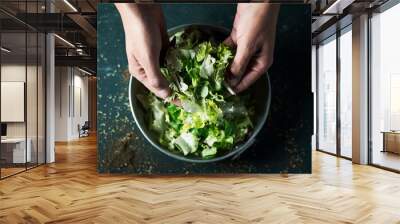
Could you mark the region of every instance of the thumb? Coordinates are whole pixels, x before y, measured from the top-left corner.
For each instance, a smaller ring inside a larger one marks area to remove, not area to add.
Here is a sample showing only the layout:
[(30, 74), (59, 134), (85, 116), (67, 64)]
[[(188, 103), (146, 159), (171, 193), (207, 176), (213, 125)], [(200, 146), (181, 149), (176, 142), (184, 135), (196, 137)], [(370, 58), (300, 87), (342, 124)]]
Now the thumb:
[(164, 99), (170, 95), (171, 91), (169, 87), (168, 83), (164, 76), (161, 73), (158, 63), (152, 63), (150, 64), (144, 68), (148, 85), (150, 85), (150, 87), (151, 91), (155, 93), (160, 98)]
[(229, 36), (222, 42), (225, 44), (230, 47), (233, 47), (234, 45), (234, 44), (233, 40), (231, 36)]
[(232, 86), (236, 86), (240, 81), (247, 67), (252, 56), (252, 51), (249, 44), (246, 44), (242, 43), (242, 44), (238, 43), (236, 54), (233, 60), (231, 67), (230, 66), (231, 75), (228, 80), (228, 81)]

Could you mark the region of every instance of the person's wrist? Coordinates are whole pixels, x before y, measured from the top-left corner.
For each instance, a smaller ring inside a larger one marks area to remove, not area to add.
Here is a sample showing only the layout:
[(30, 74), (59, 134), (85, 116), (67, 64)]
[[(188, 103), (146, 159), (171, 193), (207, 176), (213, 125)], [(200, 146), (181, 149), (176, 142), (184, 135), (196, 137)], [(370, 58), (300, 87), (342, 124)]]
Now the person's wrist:
[(147, 4), (127, 3), (115, 3), (116, 6), (121, 15), (125, 18), (132, 19), (136, 19), (140, 18), (145, 19), (152, 18), (160, 14), (161, 12), (161, 8), (159, 5), (153, 4)]
[(160, 14), (162, 14), (161, 9), (159, 6), (151, 4), (144, 4), (124, 3), (115, 3), (115, 5), (117, 9), (120, 14), (124, 27), (130, 25), (128, 24), (136, 23), (147, 20), (150, 18), (155, 18), (159, 17)]

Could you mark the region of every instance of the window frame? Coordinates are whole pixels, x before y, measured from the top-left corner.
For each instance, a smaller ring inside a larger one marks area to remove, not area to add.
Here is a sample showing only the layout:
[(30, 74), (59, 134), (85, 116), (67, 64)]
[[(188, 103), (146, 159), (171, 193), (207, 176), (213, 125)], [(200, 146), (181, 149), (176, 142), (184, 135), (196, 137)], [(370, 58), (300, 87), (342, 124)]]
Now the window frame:
[[(0, 180), (2, 180), (27, 171), (45, 164), (47, 164), (47, 93), (47, 42), (48, 44), (47, 33), (39, 30), (19, 20), (15, 17), (11, 16), (11, 18), (23, 24), (24, 30), (20, 30), (10, 33), (20, 33), (25, 35), (25, 59), (25, 97), (24, 108), (25, 136), (23, 137), (25, 140), (25, 164), (24, 169), (5, 176), (3, 175), (1, 165), (0, 168)], [(34, 122), (36, 126), (36, 136), (32, 137), (36, 139), (37, 143), (36, 148), (36, 162), (28, 165), (27, 159), (28, 135), (27, 96), (27, 85), (28, 81), (27, 77), (28, 73), (28, 34), (32, 34), (36, 36), (36, 46), (35, 50), (36, 54), (36, 59), (33, 64), (36, 66), (35, 72), (36, 78), (36, 89), (35, 93), (36, 101), (36, 122)], [(43, 135), (43, 142), (42, 149), (43, 155), (41, 155), (43, 162), (39, 162), (39, 112), (39, 83), (38, 78), (39, 72), (38, 67), (40, 66), (39, 59), (39, 38), (40, 34), (43, 34), (40, 40), (43, 48), (40, 52), (44, 54), (41, 56), (43, 61), (41, 73), (44, 90), (42, 94), (43, 98), (42, 101), (43, 113), (42, 121), (44, 126)], [(1, 69), (3, 65), (2, 55), (0, 52), (0, 83), (2, 78)], [(0, 30), (0, 47), (2, 44), (2, 34), (11, 32)], [(36, 3), (36, 11), (39, 12), (39, 0), (36, 0), (32, 3)], [(27, 1), (23, 1), (25, 4), (25, 12), (27, 12)], [(0, 143), (0, 159), (1, 157), (2, 147)], [(1, 11), (8, 14), (9, 13), (1, 8)], [(48, 12), (48, 7), (46, 7), (44, 12)], [(0, 112), (1, 110), (1, 104), (0, 106)], [(0, 27), (1, 29), (1, 22)], [(0, 89), (1, 91), (1, 84)]]
[(368, 112), (367, 110), (368, 116), (368, 123), (367, 127), (368, 137), (368, 157), (367, 159), (368, 165), (379, 168), (385, 170), (397, 173), (400, 173), (400, 170), (399, 170), (382, 165), (373, 162), (373, 138), (372, 121), (373, 117), (372, 108), (373, 107), (372, 100), (372, 95), (373, 91), (372, 84), (372, 75), (373, 77), (372, 70), (373, 70), (372, 65), (372, 39), (373, 41), (372, 34), (372, 20), (375, 14), (381, 14), (395, 6), (400, 5), (400, 0), (388, 0), (383, 4), (376, 8), (367, 11), (368, 15), (368, 30), (367, 34), (368, 42), (368, 52), (367, 56), (368, 64), (367, 74), (368, 84)]
[[(316, 151), (322, 152), (328, 154), (349, 160), (350, 160), (351, 162), (352, 158), (342, 155), (341, 150), (341, 130), (340, 105), (341, 101), (340, 97), (341, 93), (340, 87), (341, 81), (340, 76), (341, 78), (341, 74), (340, 59), (341, 61), (340, 52), (340, 40), (341, 36), (348, 32), (352, 32), (352, 22), (340, 29), (337, 29), (336, 32), (329, 36), (324, 39), (320, 40), (316, 45), (316, 51), (315, 55), (316, 59), (316, 123), (317, 121), (316, 128)], [(321, 44), (331, 41), (336, 41), (336, 152), (334, 153), (328, 151), (320, 148), (319, 137), (320, 130), (319, 129), (319, 124), (320, 120), (319, 117), (319, 113), (321, 108), (319, 104), (319, 87), (320, 83), (319, 64), (319, 52), (318, 50)], [(335, 38), (331, 37), (335, 36)]]

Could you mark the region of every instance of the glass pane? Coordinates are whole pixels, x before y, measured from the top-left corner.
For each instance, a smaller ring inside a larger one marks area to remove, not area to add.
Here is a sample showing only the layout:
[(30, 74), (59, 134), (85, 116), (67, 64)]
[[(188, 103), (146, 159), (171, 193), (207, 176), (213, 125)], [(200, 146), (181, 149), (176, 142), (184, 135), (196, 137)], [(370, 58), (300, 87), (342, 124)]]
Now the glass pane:
[(45, 35), (40, 33), (38, 37), (39, 38), (38, 47), (38, 57), (39, 61), (38, 66), (38, 164), (42, 164), (45, 163), (45, 68), (45, 56), (46, 58), (45, 49)]
[(316, 148), (316, 141), (317, 123), (317, 103), (316, 98), (317, 100), (316, 92), (317, 94), (316, 87), (316, 82), (317, 70), (316, 72), (317, 67), (316, 47), (314, 44), (312, 47), (312, 82), (313, 102), (313, 123), (314, 127), (313, 125), (312, 145), (312, 149), (315, 150)]
[(327, 152), (336, 153), (336, 40), (334, 36), (332, 40), (319, 46), (318, 51), (318, 98), (318, 148)]
[(352, 156), (352, 34), (351, 30), (341, 35), (340, 40), (340, 70), (341, 68), (340, 77), (340, 109), (341, 131), (341, 155), (351, 158)]
[(7, 51), (1, 50), (1, 117), (2, 129), (1, 152), (1, 157), (2, 177), (8, 176), (25, 170), (26, 161), (30, 161), (31, 155), (31, 151), (26, 151), (26, 130), (25, 107), (26, 75), (26, 32), (22, 32), (18, 33), (1, 33), (1, 45)]
[[(0, 147), (0, 169), (2, 178), (45, 162), (45, 77), (44, 73), (45, 57), (45, 36), (29, 28), (21, 22), (12, 18), (5, 14), (0, 12), (0, 17), (8, 22), (0, 24), (1, 42), (1, 95), (2, 93), (1, 102), (2, 141)], [(0, 6), (5, 7), (15, 13), (41, 13), (45, 12), (45, 0), (38, 1), (1, 1)], [(38, 22), (31, 19), (32, 24)], [(35, 19), (39, 17), (32, 17)]]
[[(36, 31), (28, 29), (27, 32), (27, 74), (26, 87), (27, 91), (26, 95), (27, 125), (27, 150), (31, 151), (30, 156), (30, 160), (28, 160), (27, 167), (29, 168), (33, 167), (37, 165), (38, 155), (37, 151), (38, 149), (37, 137), (38, 127), (38, 109), (37, 105), (38, 103), (37, 97), (38, 98), (37, 78), (38, 74), (38, 35)], [(39, 11), (39, 7), (36, 1), (32, 2), (27, 2), (26, 13), (36, 13)], [(33, 24), (37, 23), (37, 16), (30, 19)]]
[(27, 88), (26, 100), (27, 106), (27, 139), (28, 145), (27, 149), (31, 151), (30, 156), (31, 157), (27, 164), (28, 168), (33, 167), (37, 165), (37, 161), (38, 153), (37, 155), (38, 145), (37, 141), (38, 123), (38, 118), (37, 120), (38, 112), (38, 106), (37, 108), (38, 100), (38, 90), (37, 86), (38, 74), (38, 55), (37, 57), (38, 51), (37, 47), (38, 45), (38, 37), (36, 32), (27, 33), (28, 42), (27, 73), (27, 80), (26, 84)]
[(400, 44), (398, 40), (400, 40), (400, 31), (398, 24), (400, 20), (400, 3), (392, 8), (380, 14), (375, 14), (371, 20), (372, 30), (372, 78), (371, 82), (372, 88), (371, 110), (372, 128), (372, 163), (398, 170), (400, 170), (400, 90), (400, 65), (399, 60)]

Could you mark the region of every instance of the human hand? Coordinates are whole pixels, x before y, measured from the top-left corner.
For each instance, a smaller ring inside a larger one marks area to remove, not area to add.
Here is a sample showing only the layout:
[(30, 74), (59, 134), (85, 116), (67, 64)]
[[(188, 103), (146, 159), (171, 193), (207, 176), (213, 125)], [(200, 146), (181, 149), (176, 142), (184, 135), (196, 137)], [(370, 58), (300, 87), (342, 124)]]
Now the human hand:
[(121, 16), (125, 32), (126, 51), (129, 67), (129, 71), (132, 75), (157, 96), (164, 99), (169, 96), (171, 92), (166, 79), (162, 76), (159, 65), (160, 59), (160, 54), (162, 47), (168, 45), (168, 37), (166, 32), (164, 19), (160, 6), (155, 4), (141, 4), (115, 3), (116, 6)]
[(265, 73), (272, 64), (273, 60), (273, 55), (275, 40), (275, 35), (277, 18), (279, 13), (279, 4), (263, 3), (239, 3), (237, 9), (232, 30), (230, 35), (225, 41), (226, 44), (231, 46), (236, 47), (236, 54), (230, 68), (230, 74), (228, 74), (227, 80), (235, 92), (238, 93), (246, 89), (256, 81), (261, 76)]

